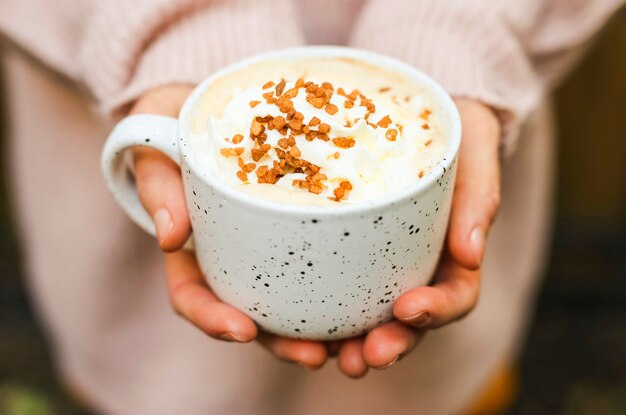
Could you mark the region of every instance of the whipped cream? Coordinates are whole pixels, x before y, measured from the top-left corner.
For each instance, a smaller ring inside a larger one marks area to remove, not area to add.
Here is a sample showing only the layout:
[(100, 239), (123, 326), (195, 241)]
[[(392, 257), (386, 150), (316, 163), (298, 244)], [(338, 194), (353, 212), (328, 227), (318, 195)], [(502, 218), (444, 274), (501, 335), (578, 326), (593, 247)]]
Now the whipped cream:
[(263, 62), (227, 75), (209, 86), (201, 103), (195, 110), (191, 143), (195, 162), (210, 174), (236, 189), (251, 195), (279, 202), (315, 206), (332, 206), (357, 203), (378, 198), (415, 184), (440, 161), (447, 145), (447, 139), (437, 109), (427, 89), (400, 75), (353, 60), (337, 59), (292, 61), (290, 62)]

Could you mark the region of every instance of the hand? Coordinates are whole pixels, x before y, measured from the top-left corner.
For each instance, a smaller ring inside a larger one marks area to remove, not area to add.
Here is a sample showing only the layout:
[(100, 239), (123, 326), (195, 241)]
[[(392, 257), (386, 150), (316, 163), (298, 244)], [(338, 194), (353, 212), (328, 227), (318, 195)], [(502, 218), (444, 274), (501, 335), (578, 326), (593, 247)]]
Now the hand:
[[(235, 308), (223, 303), (214, 295), (206, 284), (194, 254), (180, 250), (190, 235), (191, 228), (184, 197), (181, 174), (178, 166), (164, 155), (155, 150), (144, 147), (139, 147), (134, 150), (134, 159), (137, 190), (142, 203), (153, 218), (157, 232), (157, 239), (162, 250), (166, 252), (166, 268), (169, 294), (174, 308), (178, 313), (210, 336), (220, 340), (245, 343), (256, 339), (267, 349), (277, 357), (312, 369), (321, 367), (327, 361), (327, 350), (323, 343), (279, 337), (265, 333), (259, 333), (255, 324), (249, 317)], [(187, 85), (170, 85), (151, 90), (135, 103), (130, 114), (144, 113), (164, 115), (176, 117), (184, 101), (193, 88)]]
[(362, 377), (370, 367), (380, 369), (390, 366), (413, 349), (427, 329), (437, 328), (461, 318), (471, 311), (478, 299), (480, 284), (480, 267), (484, 252), (487, 235), (499, 205), (500, 197), (500, 174), (498, 150), (500, 134), (500, 125), (494, 113), (481, 103), (467, 99), (457, 99), (456, 103), (461, 115), (463, 134), (458, 163), (458, 168), (446, 249), (432, 285), (413, 289), (398, 298), (393, 309), (395, 320), (377, 327), (365, 336), (334, 343), (331, 348), (331, 354), (338, 351), (338, 366), (345, 374), (352, 377)]

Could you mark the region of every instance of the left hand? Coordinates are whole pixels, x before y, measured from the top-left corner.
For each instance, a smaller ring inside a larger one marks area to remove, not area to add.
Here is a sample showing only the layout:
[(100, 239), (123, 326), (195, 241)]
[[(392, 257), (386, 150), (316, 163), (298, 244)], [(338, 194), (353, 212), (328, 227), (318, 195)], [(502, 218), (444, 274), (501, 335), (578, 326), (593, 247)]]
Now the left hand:
[(480, 268), (484, 252), (487, 234), (496, 214), (500, 200), (500, 171), (498, 150), (500, 135), (500, 124), (494, 112), (486, 106), (476, 101), (467, 99), (457, 99), (456, 103), (461, 116), (463, 132), (462, 141), (458, 159), (458, 168), (446, 248), (432, 285), (413, 289), (397, 298), (393, 310), (395, 320), (377, 327), (364, 336), (331, 343), (329, 349), (331, 355), (337, 353), (339, 369), (348, 376), (356, 378), (365, 375), (369, 368), (382, 369), (389, 367), (413, 349), (427, 330), (437, 328), (457, 320), (468, 314), (477, 303), (480, 286)]

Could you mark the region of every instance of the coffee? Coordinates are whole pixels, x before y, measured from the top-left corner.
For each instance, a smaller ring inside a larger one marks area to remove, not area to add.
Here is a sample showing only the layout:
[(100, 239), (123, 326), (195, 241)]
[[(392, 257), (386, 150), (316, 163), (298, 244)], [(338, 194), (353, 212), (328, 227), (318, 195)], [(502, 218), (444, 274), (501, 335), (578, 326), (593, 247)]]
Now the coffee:
[(442, 252), (452, 200), (462, 125), (455, 105), (442, 88), (416, 69), (387, 57), (360, 50), (331, 47), (308, 47), (276, 51), (253, 57), (222, 70), (200, 84), (185, 101), (178, 119), (139, 113), (125, 119), (112, 131), (103, 151), (103, 171), (110, 190), (132, 219), (152, 235), (156, 234), (151, 216), (141, 205), (127, 169), (126, 150), (135, 146), (146, 146), (159, 150), (180, 166), (186, 202), (193, 231), (194, 254), (209, 286), (218, 298), (250, 315), (261, 329), (283, 336), (323, 340), (341, 339), (360, 335), (393, 317), (393, 304), (400, 295), (431, 280)]
[(211, 83), (194, 109), (192, 135), (189, 141), (193, 156), (199, 165), (232, 187), (249, 194), (282, 203), (318, 206), (341, 206), (379, 198), (412, 185), (424, 177), (442, 159), (448, 140), (432, 98), (426, 87), (398, 73), (380, 68), (355, 59), (341, 58), (308, 59), (260, 62), (232, 72)]

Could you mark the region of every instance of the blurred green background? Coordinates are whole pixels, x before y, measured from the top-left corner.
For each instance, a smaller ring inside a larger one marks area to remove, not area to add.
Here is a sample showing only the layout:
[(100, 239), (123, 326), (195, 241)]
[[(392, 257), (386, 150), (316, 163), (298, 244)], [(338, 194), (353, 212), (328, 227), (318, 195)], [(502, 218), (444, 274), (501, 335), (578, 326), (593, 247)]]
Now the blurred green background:
[[(626, 415), (626, 9), (612, 20), (583, 62), (556, 94), (559, 135), (558, 203), (551, 259), (539, 305), (520, 363), (521, 385), (512, 414)], [(6, 159), (2, 158), (0, 173), (0, 415), (72, 415), (85, 413), (63, 390), (55, 378), (49, 352), (41, 329), (34, 317), (24, 290), (17, 239), (7, 189)], [(4, 134), (7, 125), (0, 124)]]

